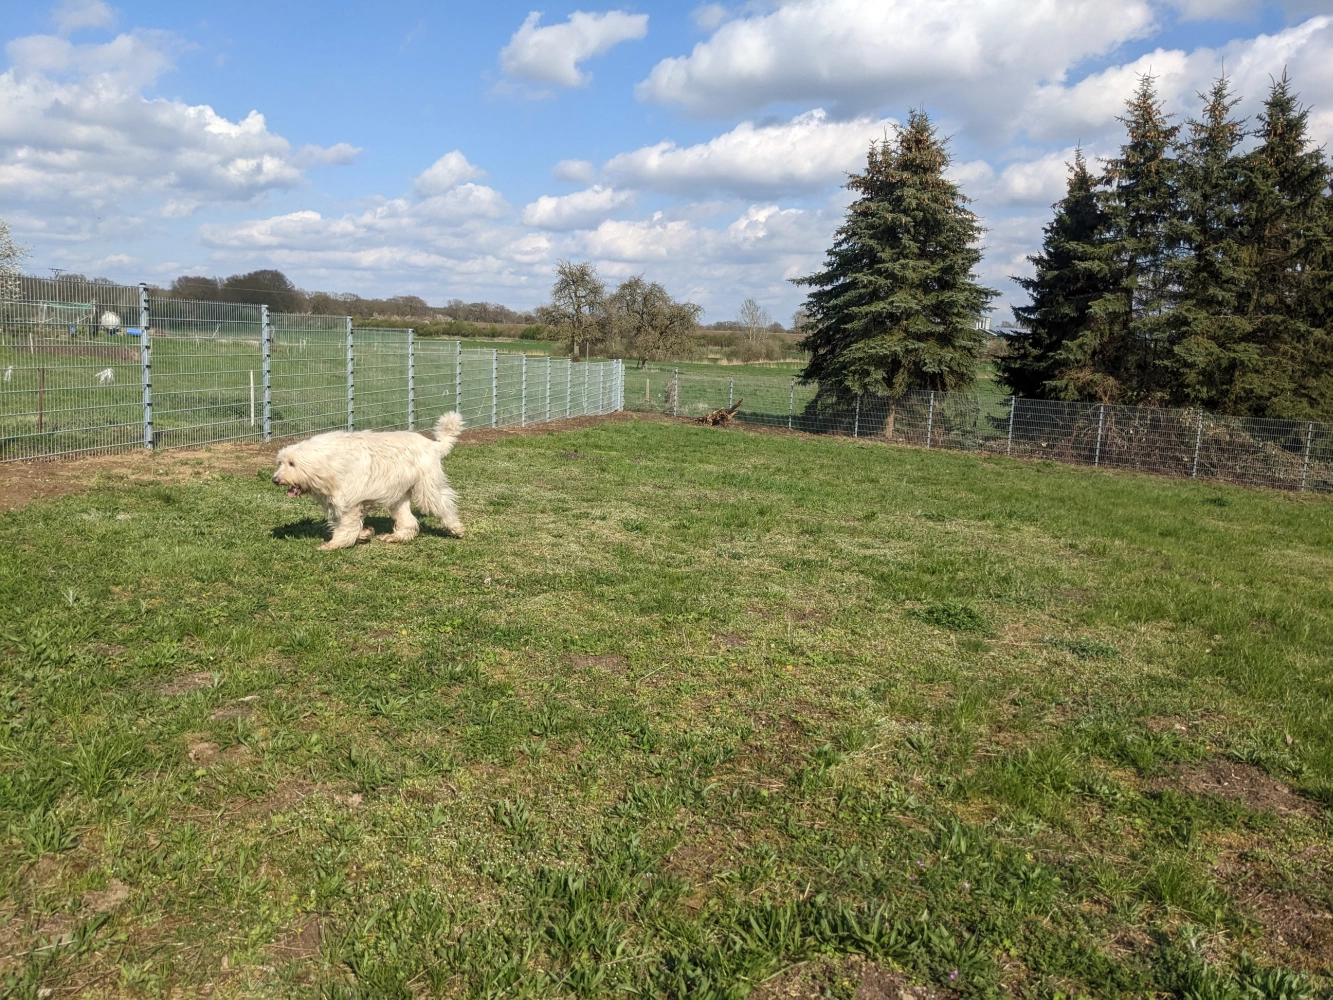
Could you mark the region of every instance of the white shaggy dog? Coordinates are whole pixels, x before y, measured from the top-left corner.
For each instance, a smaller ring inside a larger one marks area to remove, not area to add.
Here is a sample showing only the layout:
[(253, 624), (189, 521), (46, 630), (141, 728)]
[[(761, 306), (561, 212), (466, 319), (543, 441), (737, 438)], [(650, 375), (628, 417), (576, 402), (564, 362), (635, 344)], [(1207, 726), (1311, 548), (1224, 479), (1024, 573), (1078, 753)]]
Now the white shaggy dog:
[(419, 524), (412, 512), (412, 505), (439, 517), (448, 533), (459, 538), (465, 533), (456, 506), (456, 497), (441, 468), (441, 459), (450, 453), (464, 426), (459, 412), (445, 413), (436, 424), (434, 440), (415, 432), (338, 431), (321, 434), (280, 450), (272, 482), (288, 488), (288, 496), (313, 495), (323, 506), (332, 531), (331, 540), (320, 546), (321, 551), (349, 547), (374, 536), (374, 529), (362, 526), (366, 512), (375, 507), (388, 508), (394, 520), (394, 532), (383, 539), (390, 542), (407, 542), (418, 534)]

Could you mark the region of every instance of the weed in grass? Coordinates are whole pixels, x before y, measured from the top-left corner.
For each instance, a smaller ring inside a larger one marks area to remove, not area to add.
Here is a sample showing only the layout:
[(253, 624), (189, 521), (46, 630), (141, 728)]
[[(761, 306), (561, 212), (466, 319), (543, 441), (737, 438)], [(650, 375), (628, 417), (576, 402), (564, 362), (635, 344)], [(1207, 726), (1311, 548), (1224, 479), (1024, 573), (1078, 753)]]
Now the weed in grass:
[(1119, 660), (1123, 657), (1120, 649), (1114, 644), (1086, 636), (1070, 637), (1047, 637), (1044, 641), (1048, 646), (1066, 651), (1080, 659), (1088, 660), (1093, 659)]
[(72, 849), (78, 841), (77, 831), (55, 810), (39, 809), (27, 813), (9, 825), (10, 833), (18, 842), (24, 857), (34, 861), (47, 854), (59, 853)]
[(920, 608), (914, 608), (909, 611), (909, 617), (937, 627), (959, 632), (989, 633), (991, 629), (988, 619), (979, 611), (969, 604), (956, 601), (945, 601), (928, 604)]

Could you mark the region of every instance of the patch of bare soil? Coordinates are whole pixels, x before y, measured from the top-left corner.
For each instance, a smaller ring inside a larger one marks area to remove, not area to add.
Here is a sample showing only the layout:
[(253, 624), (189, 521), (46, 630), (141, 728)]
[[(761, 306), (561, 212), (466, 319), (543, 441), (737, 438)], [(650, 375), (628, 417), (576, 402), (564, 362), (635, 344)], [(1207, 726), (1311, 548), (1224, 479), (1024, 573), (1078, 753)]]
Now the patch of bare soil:
[(159, 692), (162, 696), (173, 697), (213, 687), (214, 681), (212, 673), (202, 671), (188, 674), (172, 680), (159, 688)]
[[(19, 509), (37, 501), (85, 492), (91, 487), (111, 482), (169, 484), (220, 474), (254, 475), (258, 469), (271, 469), (277, 450), (295, 438), (267, 443), (226, 443), (188, 449), (164, 449), (151, 452), (137, 448), (105, 454), (0, 463), (0, 511)], [(459, 443), (463, 445), (485, 444), (509, 437), (577, 430), (604, 423), (641, 419), (661, 419), (651, 415), (620, 412), (603, 416), (587, 416), (515, 428), (465, 430)]]
[(319, 955), (324, 931), (323, 923), (318, 917), (297, 925), (281, 936), (270, 948), (270, 952), (274, 959), (286, 961), (297, 961), (312, 958)]
[(279, 443), (265, 444), (221, 444), (198, 449), (147, 451), (138, 449), (101, 455), (0, 464), (0, 510), (14, 510), (40, 500), (84, 492), (91, 487), (111, 482), (164, 484), (181, 482), (217, 474), (254, 474), (257, 469), (271, 467)]
[(207, 741), (192, 742), (188, 749), (188, 756), (191, 762), (202, 765), (206, 765), (216, 760), (220, 753), (220, 748), (218, 744)]
[(1283, 953), (1285, 959), (1305, 971), (1324, 972), (1333, 962), (1333, 914), (1324, 907), (1292, 893), (1278, 894), (1260, 889), (1244, 901), (1264, 925), (1266, 944)]
[(713, 637), (725, 649), (737, 649), (746, 647), (748, 643), (744, 636), (733, 633), (723, 633)]
[(594, 667), (618, 673), (625, 669), (626, 662), (624, 657), (616, 654), (607, 654), (603, 655), (581, 655), (569, 657), (569, 662), (573, 665), (580, 668)]
[(845, 959), (818, 959), (794, 965), (761, 984), (750, 996), (756, 1000), (819, 1000), (833, 996), (846, 996), (854, 989), (855, 1000), (943, 1000), (956, 995), (953, 991), (925, 985), (915, 985), (903, 974), (889, 971), (854, 955)]
[(118, 880), (112, 879), (105, 890), (85, 892), (82, 899), (82, 905), (85, 912), (89, 914), (104, 914), (113, 912), (125, 903), (129, 896), (129, 887)]
[(259, 695), (251, 695), (239, 699), (211, 713), (209, 717), (211, 721), (232, 721), (253, 715)]
[(1149, 786), (1155, 790), (1168, 788), (1196, 795), (1212, 795), (1241, 803), (1253, 811), (1280, 814), (1316, 815), (1317, 811), (1315, 804), (1294, 793), (1289, 786), (1273, 778), (1254, 766), (1223, 760), (1214, 760), (1201, 765), (1182, 768), (1174, 774), (1157, 780)]

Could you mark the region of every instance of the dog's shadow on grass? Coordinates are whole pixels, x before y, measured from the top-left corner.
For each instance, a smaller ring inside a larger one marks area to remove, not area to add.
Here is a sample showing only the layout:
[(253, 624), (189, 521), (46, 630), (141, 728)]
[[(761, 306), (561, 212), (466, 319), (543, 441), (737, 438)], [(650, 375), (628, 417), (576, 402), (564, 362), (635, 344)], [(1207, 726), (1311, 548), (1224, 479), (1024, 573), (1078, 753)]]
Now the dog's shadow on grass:
[[(303, 539), (317, 539), (325, 542), (329, 536), (326, 522), (311, 518), (273, 528), (270, 535), (276, 540)], [(393, 520), (387, 517), (371, 517), (365, 519), (364, 524), (374, 529), (377, 536), (382, 536), (393, 532)], [(446, 538), (452, 537), (440, 527), (421, 522), (419, 535)]]

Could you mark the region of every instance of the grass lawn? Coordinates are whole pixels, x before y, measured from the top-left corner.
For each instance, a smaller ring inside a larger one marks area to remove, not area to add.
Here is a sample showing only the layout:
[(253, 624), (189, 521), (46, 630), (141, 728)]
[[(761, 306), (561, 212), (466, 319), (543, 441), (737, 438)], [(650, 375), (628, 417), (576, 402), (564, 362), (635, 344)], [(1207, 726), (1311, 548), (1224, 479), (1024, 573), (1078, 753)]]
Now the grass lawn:
[(446, 462), (470, 533), (321, 554), (315, 507), (272, 487), (264, 454), (227, 475), (208, 454), (161, 454), (153, 482), (102, 474), (83, 491), (0, 514), (0, 866), (3, 980), (10, 995), (483, 996), (854, 997), (893, 996), (903, 980), (951, 995), (1316, 997), (1333, 982), (1332, 732), (1333, 504), (1323, 499), (870, 444), (629, 419), (462, 445)]

